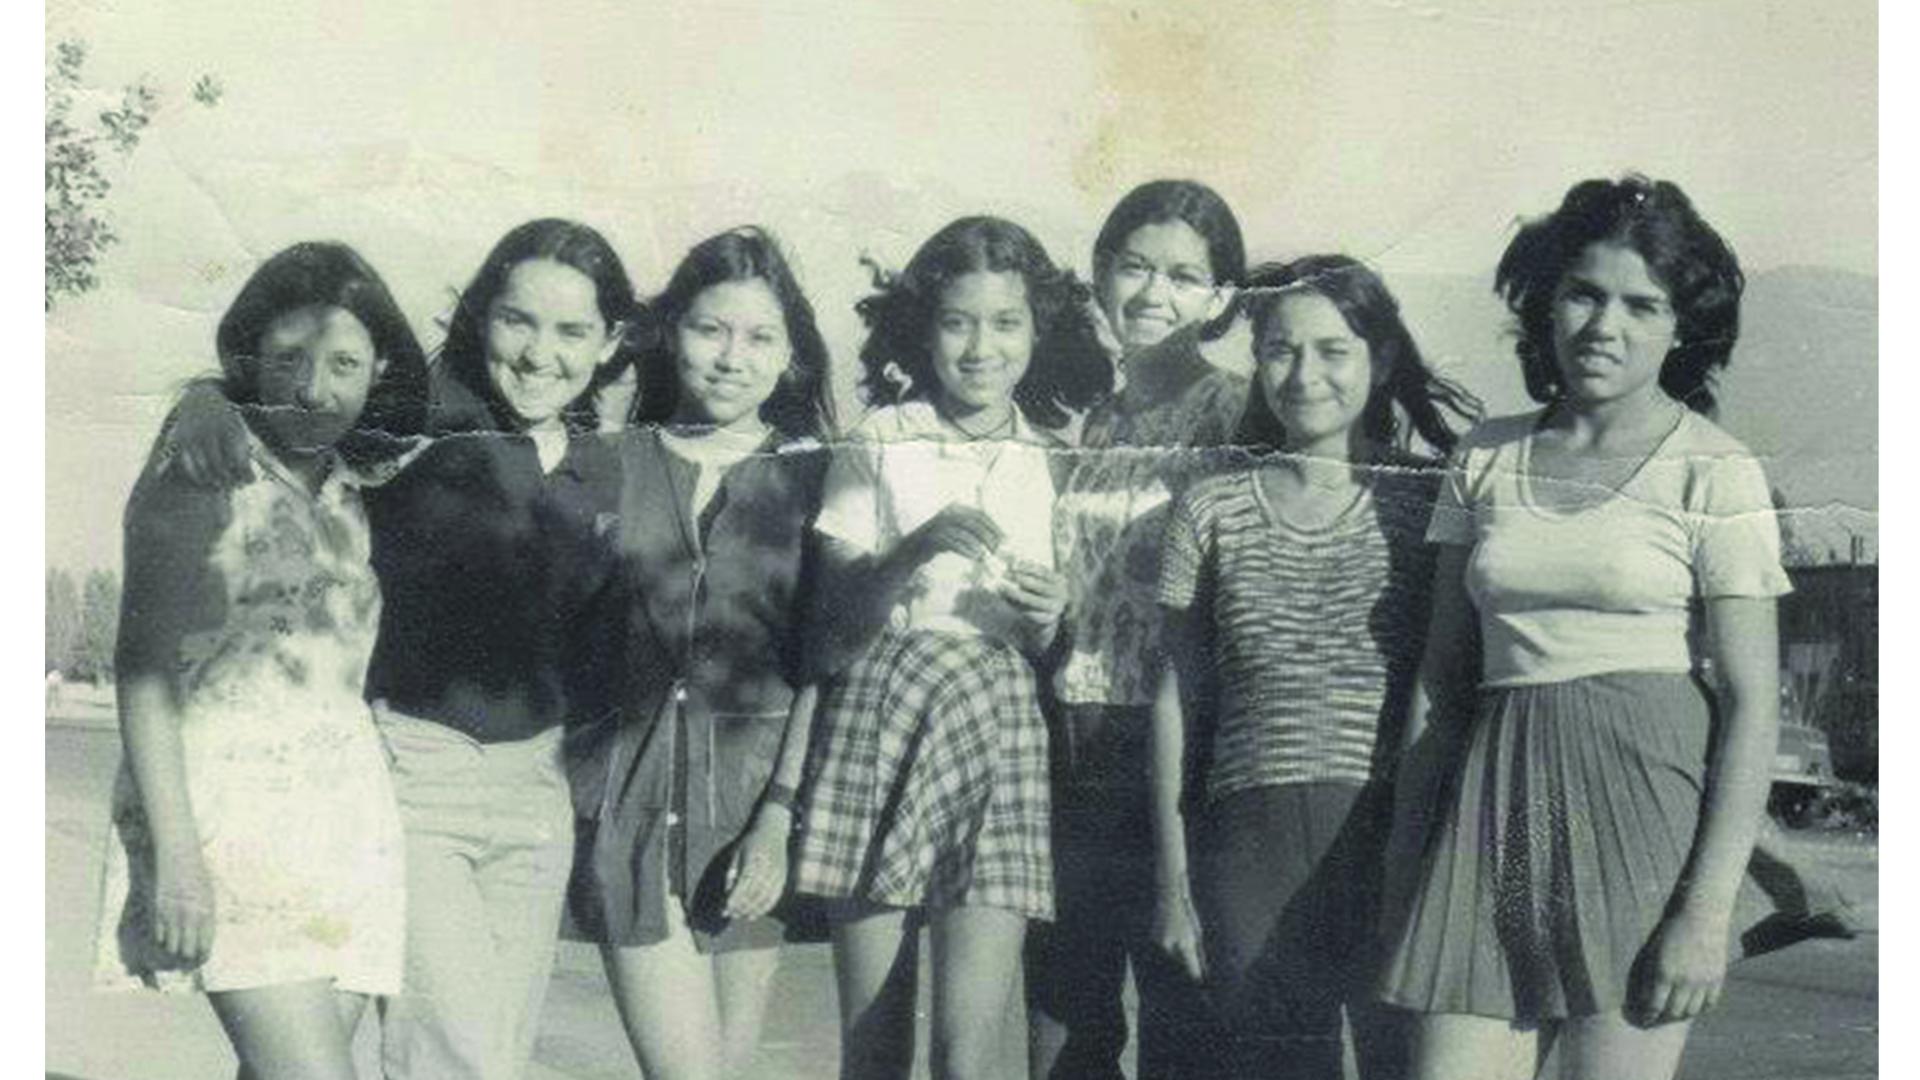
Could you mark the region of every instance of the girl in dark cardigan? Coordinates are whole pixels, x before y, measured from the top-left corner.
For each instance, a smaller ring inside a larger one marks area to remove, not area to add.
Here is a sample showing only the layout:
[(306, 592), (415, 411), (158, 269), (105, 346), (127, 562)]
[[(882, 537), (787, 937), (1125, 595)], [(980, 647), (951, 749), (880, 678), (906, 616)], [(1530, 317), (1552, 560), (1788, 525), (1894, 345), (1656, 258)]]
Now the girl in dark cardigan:
[(598, 945), (637, 1061), (649, 1078), (743, 1076), (751, 1063), (784, 932), (788, 837), (815, 692), (802, 658), (803, 617), (812, 561), (809, 536), (827, 459), (820, 440), (830, 423), (827, 354), (814, 315), (773, 238), (755, 227), (715, 235), (690, 250), (655, 305), (661, 337), (641, 361), (638, 421), (621, 442), (620, 567), (609, 601), (617, 615), (609, 666), (625, 677), (619, 712), (569, 734), (568, 755), (580, 819), (571, 900), (574, 932)]

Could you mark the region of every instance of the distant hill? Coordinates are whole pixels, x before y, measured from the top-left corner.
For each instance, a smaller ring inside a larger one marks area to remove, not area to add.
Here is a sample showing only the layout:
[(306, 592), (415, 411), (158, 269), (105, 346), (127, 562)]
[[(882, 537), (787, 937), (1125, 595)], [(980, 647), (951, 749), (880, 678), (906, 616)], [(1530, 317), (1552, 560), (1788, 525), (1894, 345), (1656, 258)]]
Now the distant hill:
[(1770, 475), (1791, 506), (1820, 508), (1836, 503), (1862, 511), (1877, 511), (1877, 278), (1825, 269), (1793, 267), (1760, 272), (1749, 283), (1741, 340), (1726, 379), (1723, 413), (1728, 428), (1769, 456)]

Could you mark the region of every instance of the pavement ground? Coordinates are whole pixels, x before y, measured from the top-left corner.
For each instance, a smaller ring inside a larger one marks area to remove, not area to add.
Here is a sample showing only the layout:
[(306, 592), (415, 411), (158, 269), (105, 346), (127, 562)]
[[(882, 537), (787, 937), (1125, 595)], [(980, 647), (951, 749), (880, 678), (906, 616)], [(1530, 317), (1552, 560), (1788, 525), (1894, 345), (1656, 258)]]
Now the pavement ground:
[[(205, 1001), (193, 996), (95, 992), (88, 988), (108, 797), (120, 747), (110, 717), (83, 713), (48, 723), (46, 739), (46, 1067), (48, 1080), (165, 1080), (232, 1076), (234, 1058)], [(1863, 934), (1851, 940), (1815, 940), (1736, 966), (1721, 1008), (1697, 1025), (1682, 1065), (1682, 1080), (1860, 1080), (1878, 1075), (1877, 846), (1870, 841), (1794, 838), (1796, 856), (1828, 873), (1853, 903)], [(629, 1080), (640, 1075), (625, 1041), (593, 950), (563, 942), (546, 1006), (530, 1080)], [(835, 1075), (838, 1036), (830, 956), (825, 945), (791, 947), (784, 953), (753, 1080), (827, 1080)], [(1007, 1027), (1005, 1076), (1023, 1076), (1023, 1021), (1016, 1011)], [(362, 1053), (371, 1049), (372, 1024), (361, 1030)], [(923, 1015), (919, 1076), (926, 1075)]]

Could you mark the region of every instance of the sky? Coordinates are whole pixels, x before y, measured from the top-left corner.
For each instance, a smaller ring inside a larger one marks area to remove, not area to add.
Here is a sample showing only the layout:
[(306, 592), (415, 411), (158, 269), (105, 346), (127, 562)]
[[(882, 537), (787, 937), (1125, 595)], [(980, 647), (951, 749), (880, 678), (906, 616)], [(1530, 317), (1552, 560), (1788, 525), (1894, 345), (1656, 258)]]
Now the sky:
[[(1340, 249), (1370, 260), (1386, 275), (1488, 274), (1518, 217), (1548, 211), (1573, 180), (1632, 169), (1679, 181), (1752, 270), (1809, 265), (1872, 275), (1877, 269), (1876, 6), (1860, 0), (1481, 0), (1157, 3), (1104, 0), (696, 3), (464, 0), (384, 4), (52, 0), (47, 41), (78, 37), (91, 47), (88, 74), (105, 95), (142, 76), (163, 89), (163, 112), (119, 175), (108, 206), (124, 242), (107, 257), (98, 293), (62, 303), (47, 317), (47, 558), (57, 566), (117, 565), (119, 509), (175, 387), (210, 364), (213, 324), (254, 264), (290, 242), (325, 237), (354, 243), (385, 275), (424, 337), (499, 234), (530, 216), (575, 216), (609, 235), (643, 293), (656, 290), (689, 244), (736, 223), (761, 222), (783, 236), (843, 364), (857, 347), (862, 252), (898, 266), (930, 232), (961, 213), (991, 211), (1028, 224), (1059, 260), (1083, 269), (1102, 215), (1134, 183), (1169, 174), (1207, 180), (1237, 209), (1256, 257)], [(193, 105), (186, 90), (204, 72), (225, 88), (217, 108)]]

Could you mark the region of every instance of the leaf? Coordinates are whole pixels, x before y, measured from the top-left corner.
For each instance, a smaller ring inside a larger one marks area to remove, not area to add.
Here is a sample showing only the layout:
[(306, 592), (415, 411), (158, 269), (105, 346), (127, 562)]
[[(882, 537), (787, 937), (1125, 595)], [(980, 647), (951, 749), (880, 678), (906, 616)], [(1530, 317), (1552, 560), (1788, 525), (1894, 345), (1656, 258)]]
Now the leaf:
[[(109, 144), (122, 156), (132, 154), (160, 107), (160, 93), (152, 86), (139, 81), (122, 88), (119, 106), (99, 112), (91, 126), (77, 126), (71, 115), (76, 93), (81, 90), (86, 43), (71, 39), (56, 43), (45, 85), (45, 185), (45, 305), (50, 309), (59, 296), (83, 294), (97, 286), (96, 267), (107, 249), (119, 241), (101, 204), (111, 189), (98, 145)], [(202, 74), (191, 89), (194, 100), (206, 108), (218, 104), (225, 91), (212, 74)]]

